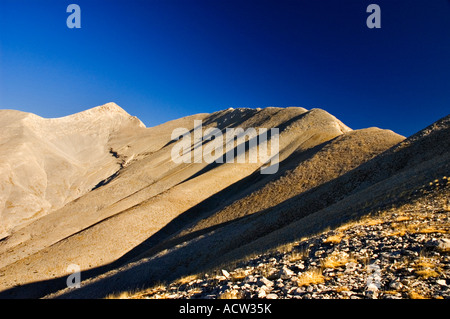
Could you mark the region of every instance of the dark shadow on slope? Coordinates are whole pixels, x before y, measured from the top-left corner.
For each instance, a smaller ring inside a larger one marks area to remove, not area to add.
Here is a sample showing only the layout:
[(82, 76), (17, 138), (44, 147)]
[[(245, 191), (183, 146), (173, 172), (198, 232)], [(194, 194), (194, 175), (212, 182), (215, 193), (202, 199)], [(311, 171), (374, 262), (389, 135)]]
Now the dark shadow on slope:
[[(221, 161), (217, 162), (217, 160), (209, 164), (201, 170), (186, 180), (185, 181), (192, 179), (201, 175), (225, 163), (227, 158), (237, 159), (238, 148), (237, 144), (233, 149), (223, 154), (221, 158)], [(277, 127), (280, 135), (287, 127), (300, 120), (307, 115), (310, 111), (305, 112), (292, 118), (285, 122), (281, 125)], [(262, 134), (260, 134), (255, 137), (248, 139), (244, 142), (244, 148), (246, 151), (249, 150), (249, 145), (253, 142), (258, 143)], [(205, 146), (209, 141), (204, 141), (198, 145), (193, 145), (191, 149), (191, 153), (192, 155), (196, 148)], [(222, 133), (222, 136), (226, 136), (226, 130), (229, 126), (228, 122), (226, 127), (222, 127), (218, 126)], [(271, 141), (272, 135), (272, 131), (268, 129), (267, 132), (267, 142)], [(242, 134), (235, 138), (235, 141), (242, 136)], [(278, 110), (273, 116), (274, 116), (282, 110)], [(247, 116), (246, 119), (251, 118), (251, 116)], [(213, 123), (213, 120), (208, 121)], [(192, 133), (193, 129), (189, 132)], [(208, 122), (204, 124), (209, 124)], [(273, 156), (273, 154), (270, 155)]]
[[(46, 280), (29, 283), (9, 288), (0, 292), (0, 299), (36, 299), (41, 298), (48, 294), (67, 288), (67, 276), (63, 276)], [(113, 263), (108, 265), (99, 267), (84, 271), (81, 272), (81, 280), (84, 280), (88, 278), (94, 277), (112, 269)]]
[(91, 191), (95, 190), (105, 185), (106, 185), (116, 178), (119, 175), (120, 169), (105, 179), (101, 181), (92, 188)]
[[(237, 114), (235, 109), (233, 112), (238, 116), (230, 118), (231, 112), (227, 111), (228, 110), (223, 111), (219, 111), (212, 114), (206, 120), (202, 120), (202, 126), (207, 126), (214, 123), (217, 123), (217, 128), (222, 131), (226, 129), (226, 127), (232, 127), (235, 125), (242, 123), (252, 117), (258, 111), (251, 109), (249, 109), (242, 113)], [(177, 142), (177, 140), (173, 139), (165, 144), (163, 148), (171, 145)], [(190, 135), (197, 129), (200, 127), (198, 126), (188, 131)]]
[(247, 196), (253, 192), (263, 187), (268, 183), (278, 179), (288, 171), (293, 169), (299, 165), (299, 163), (309, 159), (334, 140), (333, 139), (302, 152), (295, 152), (280, 163), (280, 168), (277, 173), (270, 175), (266, 175), (260, 174), (259, 170), (233, 184), (213, 195), (191, 208), (176, 217), (160, 230), (143, 242), (128, 252), (117, 261), (120, 263), (126, 263), (144, 253), (154, 253), (171, 246), (193, 238), (197, 235), (203, 234), (205, 232), (189, 234), (187, 237), (182, 237), (173, 241), (165, 242), (165, 240), (201, 219), (206, 218), (212, 215), (220, 209), (234, 202)]

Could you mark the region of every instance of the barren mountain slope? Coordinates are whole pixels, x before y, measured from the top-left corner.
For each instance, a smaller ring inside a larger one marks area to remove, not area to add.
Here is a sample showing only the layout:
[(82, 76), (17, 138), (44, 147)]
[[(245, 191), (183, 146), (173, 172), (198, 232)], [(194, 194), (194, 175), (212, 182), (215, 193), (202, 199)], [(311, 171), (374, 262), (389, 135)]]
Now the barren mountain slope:
[(21, 227), (61, 207), (88, 192), (98, 183), (120, 169), (120, 162), (111, 151), (110, 139), (126, 130), (138, 130), (146, 127), (136, 118), (131, 116), (113, 102), (98, 107), (66, 117), (53, 119), (45, 119), (33, 114), (10, 110), (0, 110), (0, 238), (9, 235), (14, 228)]
[[(154, 128), (143, 129), (136, 132), (132, 129), (125, 130), (110, 139), (114, 154), (120, 161), (121, 168), (113, 175), (99, 183), (91, 191), (48, 215), (38, 219), (7, 238), (0, 243), (2, 285), (0, 289), (6, 289), (14, 285), (30, 283), (67, 275), (67, 266), (73, 262), (84, 270), (105, 265), (114, 261), (149, 238), (180, 214), (252, 173), (257, 174), (262, 163), (226, 163), (221, 165), (201, 163), (175, 164), (171, 159), (172, 142), (171, 135), (173, 129), (181, 126), (193, 131), (194, 119), (203, 120), (203, 128), (216, 127), (222, 130), (228, 127), (280, 128), (280, 160), (287, 158), (295, 151), (307, 150), (351, 130), (325, 111), (314, 109), (310, 111), (294, 108), (270, 108), (259, 110), (245, 109), (227, 110), (210, 114), (200, 114), (169, 122)], [(39, 295), (39, 289), (49, 289), (44, 285), (31, 291)]]
[[(293, 216), (303, 211), (307, 213), (315, 197), (330, 202), (325, 208), (315, 208), (314, 213), (304, 217), (258, 239), (248, 245), (240, 247), (229, 255), (223, 256), (223, 261), (246, 254), (250, 251), (257, 251), (262, 247), (272, 246), (276, 243), (288, 242), (300, 237), (316, 233), (326, 228), (334, 228), (347, 221), (380, 211), (400, 206), (415, 201), (423, 196), (423, 191), (438, 180), (450, 175), (450, 115), (436, 122), (371, 160), (333, 182), (325, 184), (318, 189), (285, 203), (278, 208), (284, 216)], [(347, 196), (341, 196), (342, 192), (346, 192)], [(448, 188), (441, 190), (448, 193)], [(333, 196), (340, 200), (332, 200)]]
[[(446, 117), (387, 151), (336, 178), (312, 188), (277, 205), (248, 215), (240, 212), (241, 217), (222, 224), (194, 236), (190, 235), (169, 245), (154, 249), (143, 258), (136, 258), (134, 262), (91, 280), (87, 280), (83, 288), (72, 291), (64, 291), (63, 297), (97, 297), (117, 291), (129, 290), (137, 286), (151, 285), (154, 281), (175, 279), (177, 277), (213, 268), (223, 263), (242, 258), (256, 252), (260, 252), (284, 243), (295, 240), (330, 227), (335, 227), (358, 216), (375, 212), (383, 208), (398, 205), (412, 200), (427, 183), (448, 174), (450, 170), (449, 146), (450, 118)], [(240, 207), (241, 212), (245, 212), (251, 207), (249, 203)], [(331, 144), (345, 137), (341, 137), (329, 142)]]

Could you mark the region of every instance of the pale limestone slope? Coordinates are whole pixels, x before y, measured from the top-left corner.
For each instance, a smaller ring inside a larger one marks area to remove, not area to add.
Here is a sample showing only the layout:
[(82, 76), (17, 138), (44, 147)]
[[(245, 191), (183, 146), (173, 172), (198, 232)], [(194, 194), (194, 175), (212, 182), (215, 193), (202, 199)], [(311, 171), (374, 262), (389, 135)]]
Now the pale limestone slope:
[(98, 183), (115, 172), (120, 168), (120, 163), (110, 152), (109, 140), (119, 131), (146, 127), (136, 118), (131, 116), (113, 102), (83, 112), (60, 118), (46, 119), (33, 114), (10, 110), (0, 110), (0, 238), (8, 235), (14, 229), (22, 226), (59, 208), (89, 191)]

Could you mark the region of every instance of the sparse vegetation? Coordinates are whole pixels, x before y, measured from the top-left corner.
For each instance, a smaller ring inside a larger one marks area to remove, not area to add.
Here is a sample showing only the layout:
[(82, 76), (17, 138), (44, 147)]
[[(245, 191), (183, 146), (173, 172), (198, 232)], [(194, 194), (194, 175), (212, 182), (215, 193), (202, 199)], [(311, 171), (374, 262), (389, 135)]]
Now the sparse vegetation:
[(298, 286), (302, 287), (303, 286), (313, 285), (320, 284), (325, 282), (325, 278), (322, 273), (322, 269), (318, 268), (316, 269), (312, 269), (307, 271), (303, 273), (298, 277), (297, 282)]
[(219, 295), (218, 299), (242, 299), (244, 298), (244, 294), (243, 296), (242, 292), (235, 290), (230, 290), (232, 291), (227, 291)]
[(410, 300), (411, 299), (430, 299), (417, 292), (413, 290), (411, 290), (408, 295), (409, 295)]
[(181, 285), (186, 284), (194, 280), (198, 279), (198, 275), (196, 274), (192, 275), (190, 275), (182, 277), (176, 280), (175, 279), (175, 283)]
[(327, 268), (335, 268), (344, 266), (348, 263), (350, 262), (354, 262), (355, 260), (349, 257), (349, 255), (345, 253), (337, 253), (327, 256), (322, 262), (322, 267)]
[(336, 235), (332, 235), (325, 239), (324, 242), (325, 243), (337, 244), (342, 240), (343, 236), (342, 234), (338, 234)]

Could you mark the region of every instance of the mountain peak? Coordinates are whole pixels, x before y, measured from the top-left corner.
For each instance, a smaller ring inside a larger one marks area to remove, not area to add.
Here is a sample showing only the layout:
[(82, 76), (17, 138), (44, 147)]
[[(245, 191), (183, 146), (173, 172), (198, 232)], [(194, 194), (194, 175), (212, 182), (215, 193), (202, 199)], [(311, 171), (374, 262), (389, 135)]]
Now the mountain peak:
[(128, 115), (129, 115), (125, 110), (115, 103), (113, 102), (108, 102), (108, 103), (98, 106), (94, 108), (93, 109), (110, 112), (120, 113), (124, 113)]
[(114, 102), (108, 102), (108, 103), (85, 110), (78, 113), (66, 116), (65, 118), (68, 119), (82, 120), (87, 118), (91, 118), (98, 119), (106, 117), (117, 119), (121, 121), (125, 120), (134, 122), (141, 127), (145, 127), (144, 123), (135, 116), (130, 115), (130, 114)]
[(119, 114), (125, 116), (131, 116), (131, 115), (118, 105), (116, 103), (112, 102), (108, 102), (108, 103), (88, 109), (72, 115), (91, 114), (99, 115), (103, 113), (104, 113), (112, 115)]

